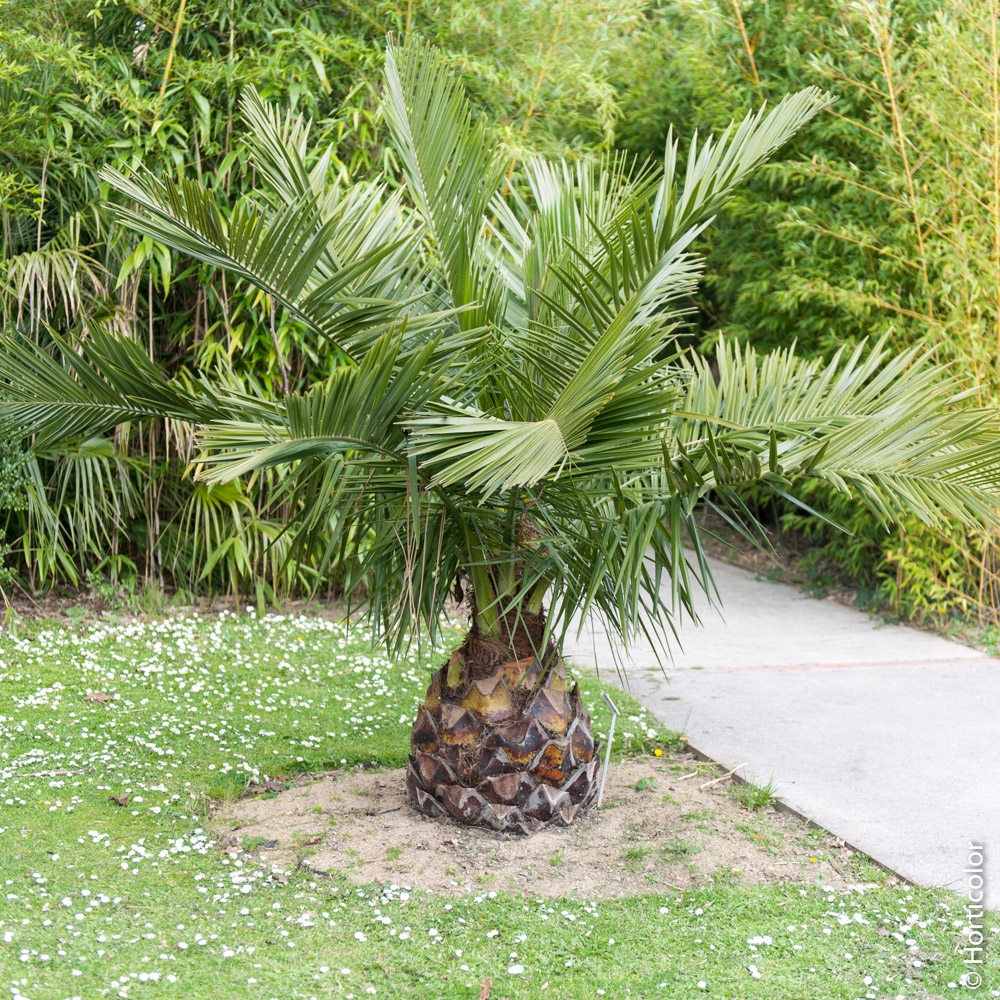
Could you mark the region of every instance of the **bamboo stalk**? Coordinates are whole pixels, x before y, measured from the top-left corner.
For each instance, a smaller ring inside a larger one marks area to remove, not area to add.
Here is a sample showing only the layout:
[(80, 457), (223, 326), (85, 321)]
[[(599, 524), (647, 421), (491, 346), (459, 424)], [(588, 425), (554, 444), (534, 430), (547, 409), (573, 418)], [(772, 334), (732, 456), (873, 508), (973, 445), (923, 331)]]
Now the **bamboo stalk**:
[(864, 14), (869, 27), (876, 40), (876, 49), (886, 83), (886, 92), (889, 104), (891, 127), (901, 158), (919, 250), (922, 276), (924, 282), (928, 315), (933, 316), (934, 311), (926, 262), (926, 252), (924, 232), (917, 202), (917, 191), (913, 168), (908, 152), (908, 139), (904, 130), (903, 117), (893, 66), (893, 37), (886, 7), (883, 18), (877, 20), (873, 4), (870, 0), (863, 5)]
[[(944, 329), (945, 325), (942, 321), (932, 316), (914, 311), (885, 300), (873, 294), (859, 292), (855, 293), (849, 292), (831, 285), (822, 286), (822, 290), (832, 297), (839, 297), (849, 299), (856, 298), (879, 308), (883, 308), (901, 315), (928, 323), (938, 329)], [(815, 283), (811, 283), (805, 287), (820, 289)]]
[(998, 45), (997, 22), (998, 13), (997, 0), (990, 0), (990, 13), (989, 22), (991, 57), (992, 135), (992, 164), (993, 198), (991, 209), (993, 228), (993, 277), (994, 297), (993, 308), (997, 357), (1000, 357), (1000, 62), (1000, 45)]
[[(993, 307), (996, 349), (995, 365), (1000, 358), (1000, 46), (997, 28), (998, 11), (997, 0), (990, 0), (989, 30), (990, 34), (991, 70), (990, 76), (992, 104), (992, 163), (993, 197), (991, 208), (993, 227), (993, 278), (994, 296)], [(996, 530), (986, 537), (979, 584), (979, 610), (981, 623), (983, 618), (982, 609), (986, 605), (984, 587), (987, 578), (986, 566), (995, 552)], [(990, 591), (996, 590), (996, 573), (990, 573)], [(995, 621), (997, 612), (991, 599), (989, 605)]]
[(855, 180), (848, 175), (831, 169), (827, 165), (820, 163), (811, 163), (810, 167), (816, 173), (874, 195), (882, 200), (907, 208), (906, 202), (875, 188)]
[(383, 36), (389, 33), (383, 26), (363, 9), (363, 5), (356, 4), (347, 0), (346, 6), (356, 14), (372, 26)]
[(187, 0), (180, 0), (176, 19), (166, 64), (159, 92), (160, 100), (164, 97), (176, 51), (180, 31), (182, 27)]
[(41, 252), (44, 209), (46, 190), (46, 182), (47, 166), (50, 152), (46, 151), (42, 166), (40, 182), (40, 197), (38, 215), (37, 233), (36, 242), (36, 251)]
[[(544, 82), (548, 74), (548, 66), (563, 27), (568, 0), (562, 0), (557, 16), (557, 20), (548, 44), (525, 115), (519, 135), (519, 143), (523, 145)], [(508, 191), (518, 158), (516, 153), (511, 159), (500, 196), (504, 197)]]
[(735, 15), (738, 28), (740, 32), (744, 49), (749, 60), (752, 81), (759, 86), (760, 79), (755, 60), (754, 53), (754, 46), (748, 36), (742, 14), (740, 0), (731, 0)]
[[(822, 227), (818, 225), (802, 222), (798, 224), (812, 232), (834, 238), (871, 251), (881, 256), (885, 256), (895, 260), (904, 265), (915, 270), (919, 270), (919, 264), (892, 252), (887, 249), (857, 238)], [(785, 225), (792, 225), (795, 223), (786, 223)]]
[(884, 138), (883, 134), (859, 121), (836, 112), (831, 108), (826, 108), (823, 112), (853, 127), (866, 132), (880, 139)]

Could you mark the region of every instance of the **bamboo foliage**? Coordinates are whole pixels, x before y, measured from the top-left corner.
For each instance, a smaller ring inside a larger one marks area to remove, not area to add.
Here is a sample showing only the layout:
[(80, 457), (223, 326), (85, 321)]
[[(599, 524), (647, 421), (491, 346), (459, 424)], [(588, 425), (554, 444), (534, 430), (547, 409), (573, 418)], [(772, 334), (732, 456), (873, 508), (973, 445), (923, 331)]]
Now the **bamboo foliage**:
[[(888, 247), (877, 233), (831, 231), (835, 235), (891, 255), (912, 275), (911, 281), (864, 295), (872, 307), (900, 318), (906, 339), (931, 345), (937, 359), (950, 363), (983, 403), (995, 401), (1000, 390), (1000, 52), (997, 35), (999, 10), (994, 0), (967, 0), (942, 6), (912, 40), (903, 39), (892, 6), (884, 0), (865, 0), (846, 33), (862, 56), (878, 65), (877, 89), (868, 91), (871, 109), (865, 121), (855, 123), (878, 135), (883, 153), (869, 182), (900, 225)], [(943, 534), (914, 532), (887, 545), (889, 599), (919, 615), (951, 609), (992, 620), (996, 617), (995, 537), (953, 528)]]
[[(959, 362), (965, 378), (980, 390), (982, 399), (995, 399), (998, 388), (1000, 301), (1000, 70), (997, 45), (997, 9), (992, 0), (965, 0), (945, 6), (911, 38), (904, 38), (889, 0), (865, 0), (845, 19), (842, 36), (857, 58), (878, 69), (873, 85), (844, 75), (831, 55), (817, 57), (816, 68), (823, 75), (863, 89), (867, 99), (867, 114), (852, 124), (878, 138), (881, 154), (865, 183), (866, 190), (883, 201), (897, 226), (890, 241), (882, 231), (824, 227), (822, 233), (893, 258), (913, 276), (896, 289), (884, 286), (876, 292), (861, 292), (860, 300), (903, 319), (905, 335), (936, 346), (941, 360)], [(856, 182), (821, 160), (814, 165), (819, 174), (845, 182)], [(845, 289), (835, 294), (848, 298), (852, 293)]]

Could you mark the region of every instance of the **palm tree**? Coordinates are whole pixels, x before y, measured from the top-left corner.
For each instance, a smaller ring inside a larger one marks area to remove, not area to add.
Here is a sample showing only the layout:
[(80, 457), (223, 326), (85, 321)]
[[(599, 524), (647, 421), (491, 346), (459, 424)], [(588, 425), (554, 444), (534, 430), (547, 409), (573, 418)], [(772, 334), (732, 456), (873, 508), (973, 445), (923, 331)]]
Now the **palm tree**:
[(726, 506), (737, 523), (754, 525), (737, 487), (756, 481), (787, 497), (804, 477), (820, 478), (853, 495), (887, 522), (908, 511), (934, 523), (948, 514), (970, 522), (995, 516), (1000, 448), (993, 415), (972, 408), (923, 353), (888, 357), (882, 346), (841, 352), (828, 364), (721, 344), (715, 365), (677, 350), (676, 329), (701, 267), (690, 247), (741, 181), (829, 101), (808, 89), (704, 142), (691, 141), (683, 181), (677, 174), (678, 143), (671, 137), (661, 169), (620, 159), (527, 160), (514, 175), (437, 51), (415, 39), (387, 45), (383, 108), (405, 184), (390, 194), (386, 183), (328, 183), (329, 153), (310, 154), (307, 123), (269, 110), (252, 91), (243, 105), (261, 190), (223, 214), (206, 186), (104, 173), (131, 204), (120, 216), (140, 232), (251, 282), (344, 352), (344, 362), (327, 381), (276, 401), (237, 385), (168, 382), (137, 344), (100, 330), (47, 354), (26, 341), (8, 341), (0, 366), (13, 398), (5, 416), (47, 449), (123, 422), (164, 416), (200, 425), (202, 479), (218, 484), (280, 465), (298, 517), (295, 545), (305, 545), (321, 525), (350, 584), (364, 584), (370, 613), (391, 649), (427, 628), (433, 636), (452, 597), (467, 600), (471, 624), (463, 643), (434, 675), (413, 727), (407, 786), (416, 809), (502, 830), (532, 831), (549, 822), (568, 823), (593, 795), (598, 760), (590, 720), (558, 652), (572, 622), (596, 613), (626, 648), (637, 633), (666, 642), (678, 615), (693, 614), (692, 591), (712, 586), (694, 515), (704, 504)]

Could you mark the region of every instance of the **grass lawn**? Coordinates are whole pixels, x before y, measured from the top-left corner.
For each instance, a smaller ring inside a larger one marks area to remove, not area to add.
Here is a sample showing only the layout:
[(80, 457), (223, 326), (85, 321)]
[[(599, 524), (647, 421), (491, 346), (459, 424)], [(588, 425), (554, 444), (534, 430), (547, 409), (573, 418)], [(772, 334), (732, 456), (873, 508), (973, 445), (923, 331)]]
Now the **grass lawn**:
[[(0, 990), (35, 1000), (109, 996), (199, 998), (444, 998), (723, 997), (762, 1000), (953, 996), (962, 991), (964, 907), (958, 897), (901, 886), (881, 886), (879, 871), (859, 861), (858, 881), (876, 881), (867, 891), (832, 892), (819, 885), (750, 886), (720, 878), (691, 893), (661, 892), (619, 900), (547, 900), (489, 892), (450, 900), (406, 886), (357, 886), (299, 871), (273, 871), (254, 855), (216, 848), (210, 817), (212, 801), (272, 777), (339, 767), (400, 765), (405, 761), (410, 721), (444, 649), (424, 649), (394, 664), (373, 650), (366, 633), (319, 618), (225, 615), (36, 630), (30, 637), (0, 638)], [(627, 703), (617, 739), (623, 753), (645, 753), (676, 741), (633, 703)], [(1000, 963), (988, 950), (979, 995), (1000, 996)], [(582, 681), (598, 732), (608, 721), (595, 679)], [(986, 920), (990, 942), (1000, 932)]]

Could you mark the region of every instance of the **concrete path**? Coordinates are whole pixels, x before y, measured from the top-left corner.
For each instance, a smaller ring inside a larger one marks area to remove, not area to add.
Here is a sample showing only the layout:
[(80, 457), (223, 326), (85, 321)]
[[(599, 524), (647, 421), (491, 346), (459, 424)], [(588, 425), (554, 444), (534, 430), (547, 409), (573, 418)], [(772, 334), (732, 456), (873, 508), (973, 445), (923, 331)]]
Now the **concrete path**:
[[(680, 631), (682, 643), (664, 677), (651, 648), (640, 643), (629, 654), (628, 688), (669, 727), (685, 733), (694, 749), (729, 767), (743, 763), (737, 773), (762, 785), (772, 778), (784, 803), (902, 876), (924, 886), (943, 886), (967, 894), (970, 844), (984, 844), (987, 904), (1000, 907), (1000, 662), (959, 644), (911, 628), (874, 623), (866, 614), (835, 603), (803, 597), (794, 587), (760, 580), (749, 572), (721, 563), (712, 563), (726, 619), (702, 601), (702, 628), (685, 624)], [(595, 625), (567, 645), (567, 656), (617, 679), (608, 637)]]

